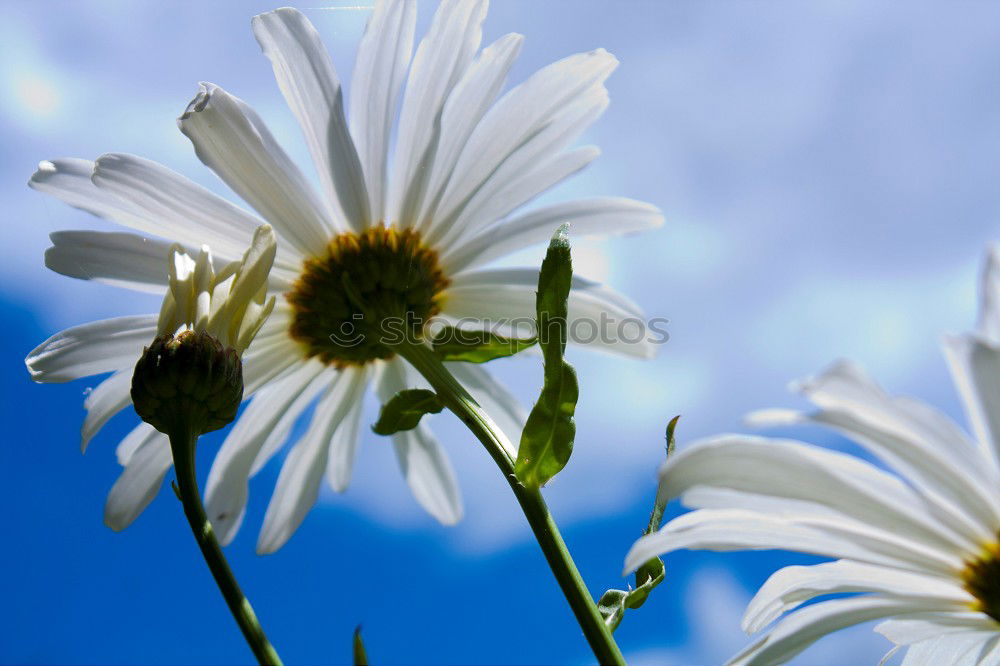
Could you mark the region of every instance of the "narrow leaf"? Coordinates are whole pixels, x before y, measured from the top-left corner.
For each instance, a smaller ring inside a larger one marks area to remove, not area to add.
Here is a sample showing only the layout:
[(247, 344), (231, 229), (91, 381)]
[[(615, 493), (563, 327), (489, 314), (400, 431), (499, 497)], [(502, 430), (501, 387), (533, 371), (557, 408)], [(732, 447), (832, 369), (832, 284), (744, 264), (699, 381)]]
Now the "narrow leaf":
[(368, 666), (368, 660), (364, 644), (361, 635), (361, 625), (358, 625), (354, 631), (353, 640), (353, 664), (356, 666)]
[(553, 237), (540, 271), (536, 303), (536, 317), (538, 337), (544, 360), (544, 379), (542, 391), (528, 418), (521, 438), (515, 469), (518, 479), (527, 487), (538, 488), (549, 480), (565, 466), (572, 452), (576, 426), (573, 418), (579, 394), (579, 389), (575, 371), (563, 358), (568, 332), (568, 300), (572, 279), (572, 268), (569, 242), (566, 235), (567, 225), (562, 225)]
[(434, 350), (443, 361), (459, 361), (481, 363), (516, 354), (536, 344), (536, 338), (508, 338), (485, 330), (468, 330), (455, 327), (446, 327), (435, 336), (432, 343)]
[(381, 435), (389, 435), (402, 431), (413, 429), (424, 415), (430, 413), (439, 413), (444, 406), (437, 394), (432, 391), (424, 389), (408, 389), (399, 392), (392, 397), (381, 409), (378, 419), (372, 428), (375, 433)]
[[(667, 501), (667, 494), (658, 491), (648, 526), (645, 532), (648, 535), (658, 530), (661, 525)], [(666, 428), (666, 457), (668, 460), (673, 453), (675, 448), (675, 430), (681, 415), (678, 415), (670, 420)]]

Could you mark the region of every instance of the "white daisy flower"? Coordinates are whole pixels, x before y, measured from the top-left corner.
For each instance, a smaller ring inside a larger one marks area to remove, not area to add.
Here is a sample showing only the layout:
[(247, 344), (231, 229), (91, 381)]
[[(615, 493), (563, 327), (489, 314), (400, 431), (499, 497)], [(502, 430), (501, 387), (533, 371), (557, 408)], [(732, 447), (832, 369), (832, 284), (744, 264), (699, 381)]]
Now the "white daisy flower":
[[(681, 548), (720, 550), (793, 550), (837, 559), (829, 563), (781, 568), (762, 586), (746, 610), (742, 628), (752, 634), (780, 621), (731, 661), (735, 664), (780, 664), (792, 658), (822, 636), (855, 624), (884, 618), (875, 629), (906, 651), (904, 665), (1000, 664), (1000, 298), (1000, 251), (991, 251), (984, 271), (978, 332), (945, 340), (946, 354), (976, 437), (970, 438), (957, 424), (935, 409), (911, 398), (889, 396), (853, 363), (841, 362), (796, 386), (819, 410), (808, 415), (775, 409), (750, 415), (757, 424), (821, 423), (845, 433), (878, 458), (892, 472), (850, 455), (794, 441), (728, 435), (702, 442), (677, 455), (661, 469), (660, 491), (664, 499), (679, 497), (694, 510), (671, 521), (658, 532), (640, 539), (625, 558), (628, 572), (652, 557)], [(847, 593), (852, 595), (799, 607), (819, 596)]]
[[(568, 148), (609, 103), (604, 82), (618, 62), (603, 49), (575, 55), (547, 66), (501, 95), (507, 74), (522, 45), (521, 35), (509, 34), (480, 50), (481, 28), (488, 4), (483, 0), (445, 0), (411, 60), (416, 10), (413, 2), (378, 2), (359, 46), (346, 112), (340, 80), (312, 24), (295, 9), (281, 9), (255, 17), (252, 30), (272, 65), (280, 89), (301, 126), (319, 176), (321, 191), (316, 193), (252, 108), (220, 87), (206, 83), (177, 122), (203, 162), (274, 227), (279, 243), (268, 289), (280, 298), (244, 359), (246, 394), (254, 396), (216, 456), (206, 487), (207, 510), (223, 543), (232, 540), (244, 516), (248, 480), (283, 447), (296, 420), (315, 402), (310, 426), (285, 459), (258, 543), (259, 552), (273, 552), (285, 542), (315, 502), (323, 476), (337, 492), (348, 487), (358, 439), (363, 395), (373, 383), (382, 399), (419, 382), (414, 370), (368, 336), (358, 344), (358, 325), (341, 283), (345, 272), (367, 303), (382, 311), (407, 309), (421, 322), (435, 315), (448, 321), (532, 318), (537, 269), (483, 269), (493, 259), (547, 240), (556, 227), (568, 221), (577, 234), (611, 234), (649, 229), (662, 223), (660, 212), (648, 204), (620, 198), (590, 198), (516, 213), (520, 207), (584, 167), (598, 155), (596, 147)], [(159, 293), (166, 282), (159, 267), (172, 241), (189, 248), (209, 244), (218, 258), (236, 257), (261, 220), (158, 164), (131, 155), (115, 154), (88, 161), (67, 158), (42, 163), (30, 186), (140, 233), (59, 232), (45, 258), (49, 268), (66, 275)], [(27, 359), (36, 381), (63, 381), (113, 371), (88, 397), (83, 443), (129, 401), (125, 369), (155, 330), (155, 316), (121, 318), (69, 329), (46, 343), (45, 364)], [(446, 454), (424, 424), (394, 436), (394, 447), (404, 476), (418, 502), (443, 524), (455, 523), (463, 513), (457, 484)], [(117, 530), (126, 527), (156, 493), (171, 462), (165, 441), (141, 425), (118, 448), (125, 473), (108, 502), (107, 522)], [(516, 436), (525, 417), (516, 400), (479, 366), (454, 363), (452, 370), (503, 428)], [(614, 291), (581, 279), (570, 297), (571, 319), (641, 319), (639, 308)], [(653, 344), (595, 340), (592, 344), (639, 358), (653, 355)]]

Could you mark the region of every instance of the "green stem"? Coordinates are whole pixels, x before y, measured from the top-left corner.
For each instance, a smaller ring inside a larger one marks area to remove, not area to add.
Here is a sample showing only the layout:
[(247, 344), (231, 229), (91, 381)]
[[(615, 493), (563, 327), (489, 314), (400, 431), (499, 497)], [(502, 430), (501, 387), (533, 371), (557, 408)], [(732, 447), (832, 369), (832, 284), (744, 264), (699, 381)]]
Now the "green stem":
[(233, 574), (218, 543), (201, 501), (195, 471), (194, 453), (197, 436), (174, 433), (170, 438), (179, 496), (187, 519), (205, 560), (232, 614), (259, 664), (275, 665), (280, 666), (282, 662), (276, 651), (267, 638), (248, 599), (244, 595)]
[(601, 664), (624, 665), (625, 661), (576, 566), (539, 490), (532, 490), (521, 484), (514, 471), (514, 463), (505, 446), (506, 439), (497, 426), (429, 348), (422, 344), (404, 344), (395, 348), (397, 352), (420, 372), (436, 391), (449, 409), (458, 416), (483, 444), (506, 478), (594, 654)]

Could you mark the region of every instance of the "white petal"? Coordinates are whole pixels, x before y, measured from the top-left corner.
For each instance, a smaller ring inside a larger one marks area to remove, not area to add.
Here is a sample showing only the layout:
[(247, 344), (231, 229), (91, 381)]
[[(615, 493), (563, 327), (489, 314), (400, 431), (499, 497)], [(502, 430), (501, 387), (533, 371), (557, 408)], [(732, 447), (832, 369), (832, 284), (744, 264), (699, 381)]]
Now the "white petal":
[(894, 532), (946, 553), (961, 553), (963, 544), (955, 545), (939, 522), (923, 515), (920, 499), (911, 489), (889, 474), (853, 456), (793, 441), (734, 435), (704, 440), (677, 454), (661, 468), (660, 491), (663, 500), (679, 496), (696, 486), (710, 486), (822, 504), (858, 521)]
[(160, 164), (134, 155), (116, 153), (103, 155), (95, 162), (91, 179), (100, 191), (126, 202), (138, 215), (128, 218), (112, 218), (136, 230), (174, 240), (189, 248), (198, 248), (205, 244), (212, 247), (214, 253), (230, 259), (238, 258), (250, 242), (254, 229), (262, 223), (260, 219)]
[[(465, 198), (457, 199), (452, 190), (446, 190), (441, 210), (436, 214), (427, 241), (447, 246), (495, 222), (543, 191), (538, 180), (527, 176), (540, 164), (546, 165), (555, 158), (604, 112), (609, 103), (608, 92), (602, 87), (595, 87), (585, 96), (559, 113), (546, 127), (528, 139), (505, 159), (502, 163), (481, 182), (474, 185)], [(452, 203), (452, 209), (443, 207)]]
[[(327, 462), (326, 478), (332, 489), (336, 492), (344, 492), (350, 483), (359, 440), (360, 425), (363, 412), (364, 389), (357, 397), (349, 413), (345, 416), (341, 425), (334, 433), (329, 445), (329, 458)], [(366, 386), (370, 377), (365, 376)]]
[(978, 334), (988, 342), (1000, 345), (1000, 246), (994, 244), (988, 250), (981, 277), (980, 288), (980, 307), (978, 327)]
[(84, 404), (87, 414), (81, 430), (81, 451), (85, 451), (89, 442), (98, 431), (116, 414), (132, 403), (130, 393), (132, 373), (131, 369), (124, 369), (113, 374), (96, 387), (88, 394)]
[(254, 341), (257, 345), (251, 344), (243, 359), (244, 381), (244, 394), (248, 397), (254, 394), (261, 388), (280, 377), (284, 376), (291, 368), (296, 367), (303, 361), (301, 351), (294, 340), (284, 335), (280, 338), (260, 339)]
[(503, 96), (486, 114), (471, 135), (455, 165), (454, 171), (434, 216), (434, 226), (430, 236), (438, 238), (460, 219), (468, 221), (476, 209), (508, 182), (523, 173), (524, 169), (552, 156), (567, 145), (601, 114), (607, 100), (602, 83), (618, 64), (615, 58), (601, 49), (589, 53), (574, 55), (544, 68)]
[(503, 86), (510, 68), (520, 52), (524, 36), (512, 33), (501, 38), (483, 50), (454, 87), (443, 107), (440, 124), (440, 139), (433, 156), (433, 164), (426, 178), (426, 191), (422, 207), (413, 220), (403, 220), (407, 224), (425, 221), (438, 204), (457, 161), (473, 130), (493, 103)]
[(364, 176), (356, 149), (349, 133), (343, 107), (343, 95), (339, 78), (315, 28), (299, 11), (291, 8), (283, 8), (253, 17), (253, 32), (264, 54), (271, 60), (276, 80), (285, 99), (300, 125), (332, 208), (336, 207), (336, 217), (343, 222), (340, 226), (362, 231), (371, 221)]
[[(445, 452), (422, 420), (416, 428), (393, 435), (394, 449), (402, 472), (415, 498), (422, 507), (443, 524), (450, 525), (457, 523), (463, 512), (460, 493), (452, 466)], [(399, 391), (407, 388), (422, 387), (423, 383), (416, 380), (415, 374), (401, 360), (387, 362), (378, 387), (378, 394), (383, 404)]]
[(265, 442), (289, 408), (325, 367), (318, 362), (306, 362), (281, 379), (260, 390), (237, 420), (215, 458), (208, 477), (205, 493), (206, 512), (221, 542), (226, 545), (233, 539), (242, 521), (248, 494), (248, 482), (251, 468)]
[(349, 115), (350, 128), (365, 175), (372, 221), (385, 221), (387, 188), (387, 161), (390, 136), (396, 112), (399, 93), (409, 62), (413, 45), (416, 14), (416, 2), (377, 2), (359, 46), (352, 79)]
[(97, 321), (66, 329), (54, 335), (30, 352), (25, 362), (33, 380), (38, 382), (53, 383), (63, 382), (88, 376), (133, 367), (138, 360), (145, 345), (150, 343), (157, 335), (156, 315), (134, 315)]
[(1000, 376), (996, 373), (1000, 367), (1000, 348), (972, 336), (948, 336), (944, 342), (944, 348), (953, 379), (962, 397), (966, 415), (976, 435), (984, 459), (989, 462), (992, 469), (1000, 469)]
[(885, 617), (920, 610), (911, 602), (881, 599), (874, 597), (859, 597), (824, 602), (803, 608), (788, 616), (775, 627), (769, 634), (734, 657), (728, 664), (743, 666), (775, 666), (786, 662), (807, 648), (820, 638), (850, 626)]
[(481, 25), (486, 13), (487, 4), (485, 0), (446, 0), (438, 6), (430, 28), (418, 47), (412, 62), (400, 115), (397, 144), (393, 169), (393, 184), (400, 189), (393, 194), (395, 219), (408, 226), (416, 218), (426, 191), (426, 181), (431, 172), (435, 153), (441, 130), (440, 124), (442, 108), (449, 94), (466, 70), (481, 40)]
[(556, 229), (564, 223), (570, 224), (570, 233), (574, 236), (601, 234), (621, 234), (652, 229), (662, 224), (664, 218), (656, 207), (646, 203), (624, 198), (603, 197), (573, 201), (548, 206), (511, 220), (497, 224), (446, 252), (441, 259), (449, 274), (455, 274), (472, 265), (483, 265), (505, 255), (549, 240)]
[(991, 666), (1000, 663), (1000, 637), (994, 632), (983, 637), (985, 639), (981, 648), (978, 652), (977, 657), (976, 666)]
[[(491, 269), (472, 271), (454, 276), (452, 286), (447, 290), (443, 308), (444, 314), (453, 318), (487, 322), (491, 327), (499, 324), (500, 332), (521, 330), (534, 324), (538, 269)], [(644, 317), (638, 307), (616, 291), (594, 282), (575, 276), (569, 299), (569, 340), (576, 344), (595, 347), (638, 358), (649, 358), (655, 355), (656, 347), (647, 334)]]
[(973, 542), (993, 537), (1000, 518), (1000, 503), (993, 489), (1000, 479), (958, 427), (946, 417), (930, 407), (909, 398), (889, 396), (855, 364), (841, 360), (815, 378), (802, 381), (797, 388), (823, 410), (809, 419), (835, 427), (849, 435), (911, 480), (926, 498)]
[(151, 220), (133, 205), (109, 192), (99, 188), (91, 181), (95, 166), (94, 161), (75, 158), (60, 158), (40, 162), (37, 170), (32, 176), (28, 184), (33, 189), (52, 195), (69, 205), (81, 209), (99, 217), (117, 222), (126, 226), (138, 228), (144, 225), (155, 224), (155, 220)]
[(366, 373), (362, 370), (357, 371), (347, 370), (337, 375), (318, 404), (307, 432), (291, 450), (282, 467), (275, 490), (267, 509), (257, 545), (258, 554), (271, 554), (281, 547), (298, 527), (311, 507), (315, 504), (326, 465), (332, 438), (355, 407), (367, 385)]
[(997, 623), (982, 612), (957, 610), (944, 610), (914, 614), (906, 617), (886, 621), (876, 626), (875, 630), (894, 643), (907, 645), (920, 642), (946, 634), (963, 633), (972, 631), (993, 632), (997, 631)]
[(301, 255), (311, 255), (323, 251), (335, 227), (326, 214), (319, 199), (301, 172), (277, 142), (260, 117), (241, 100), (212, 84), (202, 82), (198, 93), (178, 120), (178, 127), (191, 141), (200, 160), (209, 167), (235, 192), (272, 224), (281, 239), (288, 242)]
[(49, 235), (53, 245), (45, 251), (45, 264), (47, 268), (63, 275), (153, 293), (163, 293), (167, 279), (166, 263), (171, 245), (170, 241), (156, 240), (129, 233), (82, 231), (59, 231)]
[(250, 469), (250, 477), (255, 476), (288, 441), (294, 427), (302, 415), (338, 374), (332, 370), (324, 369), (290, 405), (285, 408), (279, 419), (267, 435)]
[(506, 437), (501, 442), (512, 460), (516, 459), (518, 443), (527, 417), (527, 411), (514, 395), (509, 392), (504, 385), (493, 378), (488, 371), (475, 364), (455, 362), (445, 364), (448, 368), (479, 404), (487, 415), (495, 419), (500, 430)]
[(943, 636), (916, 644), (909, 647), (901, 666), (980, 666), (995, 666), (996, 661), (980, 661), (978, 657), (988, 651), (993, 634), (983, 634), (978, 632)]
[(682, 515), (672, 520), (657, 532), (641, 537), (632, 547), (625, 559), (625, 574), (631, 573), (649, 559), (680, 549), (703, 549), (721, 551), (746, 550), (786, 550), (898, 568), (925, 573), (953, 576), (962, 568), (961, 558), (950, 558), (909, 539), (844, 518), (826, 518), (814, 516), (775, 516), (737, 509), (703, 509)]
[(403, 475), (418, 503), (443, 525), (454, 525), (461, 519), (463, 512), (461, 496), (454, 470), (444, 450), (424, 424), (419, 424), (415, 429), (393, 435), (394, 449)]
[(942, 608), (967, 606), (973, 598), (953, 581), (889, 568), (842, 560), (810, 566), (791, 566), (783, 568), (770, 576), (748, 605), (742, 623), (743, 630), (749, 634), (756, 633), (785, 613), (818, 596), (860, 592), (879, 593), (896, 598), (914, 598)]
[(127, 439), (136, 442), (136, 448), (129, 457), (124, 470), (111, 489), (106, 502), (104, 519), (107, 526), (116, 531), (120, 531), (128, 527), (153, 499), (158, 492), (165, 476), (172, 464), (172, 456), (167, 436), (160, 433), (144, 422), (131, 432)]

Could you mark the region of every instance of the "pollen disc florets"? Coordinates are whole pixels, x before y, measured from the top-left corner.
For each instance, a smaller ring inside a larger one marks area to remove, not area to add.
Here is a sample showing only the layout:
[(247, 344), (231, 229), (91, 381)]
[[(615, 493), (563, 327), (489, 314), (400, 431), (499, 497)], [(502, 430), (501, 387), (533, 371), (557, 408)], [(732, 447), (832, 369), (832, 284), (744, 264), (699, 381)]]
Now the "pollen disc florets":
[(418, 232), (376, 226), (361, 232), (340, 234), (330, 241), (325, 254), (305, 260), (300, 278), (286, 297), (294, 310), (289, 334), (305, 346), (306, 355), (338, 367), (363, 364), (372, 360), (390, 358), (393, 354), (390, 344), (418, 337), (429, 319), (440, 311), (440, 296), (448, 282), (439, 266), (437, 252), (423, 245)]
[(1000, 544), (989, 544), (978, 558), (967, 563), (962, 573), (962, 579), (966, 590), (976, 598), (975, 608), (1000, 623)]

